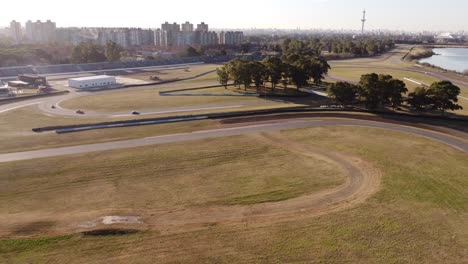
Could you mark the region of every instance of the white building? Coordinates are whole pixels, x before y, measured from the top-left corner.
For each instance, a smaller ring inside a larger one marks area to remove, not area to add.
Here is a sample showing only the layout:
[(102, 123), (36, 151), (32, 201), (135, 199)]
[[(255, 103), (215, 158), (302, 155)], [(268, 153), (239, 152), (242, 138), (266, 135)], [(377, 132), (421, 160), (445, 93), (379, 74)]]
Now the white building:
[(14, 40), (15, 44), (18, 44), (22, 42), (22, 30), (21, 25), (20, 23), (13, 20), (10, 24), (10, 35), (13, 40)]
[(28, 21), (25, 26), (26, 30), (26, 37), (30, 43), (40, 44), (44, 44), (51, 43), (56, 41), (56, 23), (49, 20), (45, 22), (41, 22), (39, 19), (35, 22)]
[(87, 88), (102, 87), (116, 84), (116, 78), (113, 76), (101, 75), (97, 76), (93, 76), (68, 79), (68, 81), (69, 87), (83, 89), (83, 88)]

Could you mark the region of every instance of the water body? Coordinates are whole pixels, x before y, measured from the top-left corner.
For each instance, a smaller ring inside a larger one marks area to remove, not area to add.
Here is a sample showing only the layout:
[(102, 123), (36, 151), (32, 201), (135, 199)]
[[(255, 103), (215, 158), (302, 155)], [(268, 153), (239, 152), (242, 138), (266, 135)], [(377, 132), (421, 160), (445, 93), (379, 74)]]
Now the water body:
[(437, 48), (433, 50), (437, 55), (427, 58), (420, 60), (421, 63), (428, 63), (445, 69), (459, 72), (463, 72), (468, 70), (468, 48)]

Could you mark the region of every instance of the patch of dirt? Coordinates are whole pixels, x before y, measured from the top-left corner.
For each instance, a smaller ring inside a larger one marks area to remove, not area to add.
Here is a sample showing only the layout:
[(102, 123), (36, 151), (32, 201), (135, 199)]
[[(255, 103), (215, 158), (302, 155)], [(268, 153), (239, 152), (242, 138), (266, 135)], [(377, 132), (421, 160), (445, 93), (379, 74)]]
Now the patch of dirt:
[(141, 217), (135, 216), (106, 216), (102, 217), (102, 223), (106, 225), (119, 224), (141, 224)]
[(126, 235), (135, 234), (139, 232), (140, 232), (140, 230), (132, 229), (96, 229), (98, 230), (93, 230), (81, 232), (82, 235), (87, 236), (109, 236)]

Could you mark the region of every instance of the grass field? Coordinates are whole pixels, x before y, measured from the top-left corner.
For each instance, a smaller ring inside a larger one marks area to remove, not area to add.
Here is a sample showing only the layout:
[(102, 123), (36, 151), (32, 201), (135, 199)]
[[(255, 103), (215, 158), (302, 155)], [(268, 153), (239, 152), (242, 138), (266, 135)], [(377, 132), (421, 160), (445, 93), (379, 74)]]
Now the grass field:
[[(59, 117), (49, 116), (38, 112), (34, 106), (30, 106), (0, 114), (0, 153), (4, 153), (55, 147), (120, 140), (150, 136), (154, 136), (166, 134), (190, 132), (207, 128), (215, 128), (221, 126), (217, 121), (207, 120), (198, 121), (187, 123), (178, 123), (147, 126), (120, 128), (103, 130), (83, 131), (85, 132), (58, 135), (52, 132), (46, 133), (35, 133), (31, 129), (37, 127), (78, 124), (117, 120), (119, 119), (99, 118), (83, 118)], [(128, 118), (119, 118), (122, 119), (130, 119)]]
[[(38, 112), (35, 106), (30, 106), (0, 114), (0, 153), (15, 152), (48, 148), (113, 141), (179, 133), (187, 133), (200, 130), (221, 128), (222, 124), (214, 120), (206, 120), (178, 123), (164, 124), (99, 130), (85, 131), (79, 133), (65, 134), (58, 135), (52, 132), (44, 133), (35, 133), (31, 130), (38, 127), (93, 123), (100, 122), (158, 117), (163, 117), (183, 115), (188, 113), (177, 113), (143, 116), (112, 118), (102, 118), (80, 117), (80, 118), (57, 116), (51, 116)], [(277, 103), (264, 104), (228, 109), (220, 109), (206, 110), (190, 112), (190, 114), (203, 114), (224, 112), (232, 110), (238, 111), (243, 110), (250, 110), (271, 109), (281, 107), (293, 107), (297, 105), (293, 104), (286, 104), (279, 102)]]
[[(418, 82), (424, 83), (430, 86), (433, 82), (440, 81), (439, 79), (426, 75), (418, 73), (396, 70), (373, 69), (371, 68), (359, 68), (358, 66), (354, 67), (350, 65), (351, 66), (332, 68), (329, 74), (334, 77), (341, 78), (346, 80), (350, 80), (358, 82), (360, 78), (363, 74), (375, 73), (380, 74), (388, 74), (393, 76), (393, 77), (404, 81), (408, 88), (410, 92), (420, 85), (410, 81), (403, 79), (408, 78)], [(456, 111), (455, 113), (464, 115), (468, 115), (468, 100), (460, 98), (459, 103), (464, 109), (460, 111)], [(461, 96), (468, 98), (468, 87), (461, 87)], [(326, 81), (332, 81), (331, 79)]]
[[(465, 154), (437, 142), (396, 132), (368, 128), (346, 127), (330, 127), (284, 131), (282, 135), (298, 142), (328, 149), (367, 160), (384, 172), (382, 189), (372, 198), (356, 208), (319, 217), (299, 220), (293, 216), (286, 222), (264, 225), (218, 225), (214, 223), (200, 230), (173, 234), (165, 234), (156, 230), (121, 236), (84, 236), (72, 235), (25, 239), (0, 240), (0, 260), (9, 263), (107, 263), (111, 262), (130, 263), (331, 263), (466, 263), (468, 259), (468, 177), (468, 161)], [(229, 204), (240, 196), (251, 196), (257, 189), (269, 194), (271, 190), (293, 191), (295, 195), (314, 190), (314, 182), (319, 179), (334, 183), (333, 168), (324, 169), (278, 149), (245, 141), (245, 137), (235, 137), (223, 140), (208, 140), (186, 144), (176, 144), (119, 152), (98, 153), (72, 159), (60, 158), (0, 165), (2, 220), (11, 219), (8, 214), (16, 212), (18, 216), (29, 211), (61, 214), (78, 207), (77, 211), (90, 209), (127, 207), (144, 209), (167, 205), (205, 206), (204, 203), (214, 201)], [(179, 190), (172, 197), (166, 186)], [(77, 164), (82, 159), (88, 160), (82, 167)], [(170, 165), (177, 161), (181, 166)], [(260, 199), (248, 202), (264, 202)], [(265, 164), (256, 170), (258, 164)], [(136, 167), (134, 172), (128, 166)]]
[[(215, 204), (226, 205), (244, 205), (285, 200), (316, 191), (337, 186), (344, 182), (344, 173), (334, 164), (303, 156), (259, 142), (252, 143), (252, 138), (240, 136), (223, 139), (218, 139), (98, 153), (94, 153), (41, 160), (42, 159), (0, 165), (2, 201), (0, 207), (3, 231), (6, 227), (5, 222), (19, 221), (13, 225), (13, 234), (23, 234), (27, 232), (14, 227), (22, 222), (26, 226), (30, 227), (30, 223), (53, 221), (55, 215), (67, 216), (66, 222), (73, 223), (84, 213), (99, 215), (105, 212), (113, 213), (117, 212), (136, 213), (146, 218), (151, 218), (152, 213), (162, 209), (184, 207), (201, 207)], [(43, 219), (34, 219), (33, 215)]]
[[(177, 89), (190, 88), (197, 87), (201, 82), (195, 82), (192, 81), (184, 83), (178, 83), (177, 86), (171, 85), (170, 88), (164, 88), (169, 85), (159, 87), (157, 86), (143, 90), (131, 91), (119, 91), (107, 94), (86, 96), (64, 101), (61, 106), (68, 109), (81, 109), (105, 112), (126, 111), (130, 111), (136, 109), (144, 110), (145, 109), (158, 109), (182, 107), (191, 107), (211, 105), (219, 105), (229, 103), (239, 103), (244, 102), (248, 103), (257, 102), (262, 102), (263, 99), (252, 97), (204, 97), (182, 96), (175, 97), (165, 96), (160, 96), (159, 92)], [(208, 89), (205, 91), (198, 91), (196, 92), (217, 93), (221, 94), (225, 93), (224, 88), (220, 87), (215, 89)], [(202, 85), (216, 85), (216, 82), (208, 81)]]
[(214, 64), (200, 64), (202, 65), (186, 66), (180, 67), (173, 69), (151, 70), (144, 70), (137, 73), (132, 73), (124, 76), (124, 77), (146, 81), (153, 81), (148, 78), (151, 76), (157, 76), (163, 81), (178, 79), (188, 78), (205, 73), (211, 71), (215, 70), (221, 66)]

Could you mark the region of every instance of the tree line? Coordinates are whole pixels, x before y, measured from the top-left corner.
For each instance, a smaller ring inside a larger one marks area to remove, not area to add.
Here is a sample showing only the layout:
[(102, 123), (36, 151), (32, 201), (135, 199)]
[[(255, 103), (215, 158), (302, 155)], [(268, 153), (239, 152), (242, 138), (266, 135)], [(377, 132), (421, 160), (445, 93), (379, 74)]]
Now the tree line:
[(252, 36), (247, 38), (249, 45), (257, 47), (261, 50), (282, 53), (288, 52), (290, 50), (299, 47), (307, 48), (314, 52), (316, 55), (320, 55), (323, 51), (333, 54), (349, 54), (355, 56), (370, 56), (380, 54), (392, 49), (395, 47), (395, 43), (391, 38), (365, 37), (354, 38), (353, 36), (345, 35), (337, 35), (335, 36), (324, 36), (308, 37), (300, 36), (293, 38), (273, 38), (269, 36), (256, 37)]
[(406, 85), (403, 81), (394, 78), (390, 75), (371, 73), (362, 75), (359, 84), (353, 84), (346, 82), (338, 82), (329, 86), (328, 91), (330, 97), (340, 104), (347, 105), (358, 103), (363, 103), (365, 107), (371, 110), (387, 107), (394, 109), (401, 106), (405, 102), (416, 110), (422, 111), (429, 110), (438, 110), (444, 113), (448, 110), (459, 110), (464, 108), (457, 104), (460, 92), (460, 88), (448, 81), (443, 81), (435, 82), (428, 88), (422, 87), (418, 87), (406, 97), (404, 96), (408, 91)]
[(104, 47), (91, 43), (83, 42), (73, 48), (72, 53), (71, 59), (72, 63), (84, 63), (107, 62), (115, 62), (120, 61), (123, 49), (119, 45), (112, 41), (108, 41)]
[(307, 85), (312, 81), (316, 84), (320, 84), (325, 74), (327, 74), (330, 67), (326, 60), (303, 51), (292, 51), (291, 53), (285, 54), (282, 58), (274, 56), (268, 57), (261, 61), (255, 61), (249, 58), (236, 59), (231, 61), (222, 67), (217, 69), (218, 80), (226, 89), (230, 82), (237, 86), (243, 85), (246, 90), (252, 83), (258, 89), (267, 83), (271, 83), (271, 89), (274, 90), (278, 84), (282, 84), (286, 89), (289, 85), (293, 85), (298, 89)]

